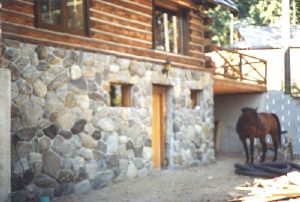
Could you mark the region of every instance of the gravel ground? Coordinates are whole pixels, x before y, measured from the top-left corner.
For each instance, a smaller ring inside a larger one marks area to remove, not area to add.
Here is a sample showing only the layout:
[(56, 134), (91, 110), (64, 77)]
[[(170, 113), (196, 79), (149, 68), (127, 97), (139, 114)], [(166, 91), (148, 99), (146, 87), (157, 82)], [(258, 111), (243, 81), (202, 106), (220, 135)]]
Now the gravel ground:
[(211, 164), (200, 167), (191, 168), (189, 169), (152, 171), (147, 177), (140, 179), (129, 180), (110, 185), (100, 190), (92, 190), (79, 195), (71, 195), (54, 199), (50, 201), (59, 202), (93, 202), (97, 201), (118, 202), (139, 202), (143, 201), (156, 202), (182, 202), (180, 201), (190, 202), (194, 201), (201, 202), (209, 201), (216, 202), (226, 201), (230, 198), (227, 193), (236, 192), (234, 188), (247, 182), (253, 182), (254, 178), (235, 174), (234, 164), (237, 163), (243, 164), (245, 160), (244, 155), (236, 154), (218, 154), (216, 158), (216, 163)]

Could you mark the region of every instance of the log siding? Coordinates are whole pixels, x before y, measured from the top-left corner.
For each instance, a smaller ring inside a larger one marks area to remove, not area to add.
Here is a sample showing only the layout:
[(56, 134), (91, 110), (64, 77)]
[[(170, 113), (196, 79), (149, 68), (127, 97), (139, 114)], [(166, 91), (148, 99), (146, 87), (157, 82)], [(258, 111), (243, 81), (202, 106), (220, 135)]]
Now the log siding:
[[(89, 17), (88, 21), (89, 27), (89, 36), (82, 36), (59, 32), (35, 27), (35, 9), (34, 0), (17, 0), (12, 2), (8, 1), (3, 2), (1, 10), (3, 20), (2, 29), (3, 38), (15, 39), (27, 43), (44, 44), (49, 46), (69, 48), (78, 50), (117, 55), (132, 59), (138, 59), (142, 61), (149, 61), (162, 64), (168, 56), (174, 67), (193, 69), (204, 71), (212, 71), (213, 69), (205, 68), (205, 62), (207, 58), (204, 53), (204, 47), (209, 43), (205, 38), (205, 34), (208, 30), (204, 24), (204, 18), (208, 18), (204, 13), (196, 14), (191, 8), (189, 12), (189, 30), (186, 31), (189, 35), (188, 49), (188, 55), (183, 55), (164, 52), (153, 49), (152, 19), (152, 0), (113, 0), (109, 1), (97, 0), (90, 0)], [(193, 8), (192, 0), (188, 0), (179, 6)]]

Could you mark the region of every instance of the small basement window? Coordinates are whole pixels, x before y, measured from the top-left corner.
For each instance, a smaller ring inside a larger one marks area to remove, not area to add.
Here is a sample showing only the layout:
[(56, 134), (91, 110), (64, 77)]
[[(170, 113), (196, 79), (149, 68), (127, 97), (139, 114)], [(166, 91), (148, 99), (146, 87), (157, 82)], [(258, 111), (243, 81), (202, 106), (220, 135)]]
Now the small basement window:
[(202, 92), (203, 94), (202, 90), (191, 90), (190, 106), (192, 110), (193, 109), (198, 106), (199, 107), (201, 106), (202, 98), (203, 97)]
[(113, 107), (130, 107), (130, 95), (131, 85), (127, 84), (121, 84), (111, 83), (110, 88), (110, 106)]

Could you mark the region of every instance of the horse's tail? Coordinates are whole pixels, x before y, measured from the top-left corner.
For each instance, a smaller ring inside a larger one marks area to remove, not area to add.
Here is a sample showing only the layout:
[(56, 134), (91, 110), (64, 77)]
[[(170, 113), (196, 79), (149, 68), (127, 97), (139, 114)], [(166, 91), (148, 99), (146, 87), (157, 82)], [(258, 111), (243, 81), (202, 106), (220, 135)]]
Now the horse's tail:
[(279, 146), (281, 146), (281, 126), (278, 116), (276, 114), (272, 113), (272, 115), (275, 119), (277, 123), (277, 134), (278, 138)]

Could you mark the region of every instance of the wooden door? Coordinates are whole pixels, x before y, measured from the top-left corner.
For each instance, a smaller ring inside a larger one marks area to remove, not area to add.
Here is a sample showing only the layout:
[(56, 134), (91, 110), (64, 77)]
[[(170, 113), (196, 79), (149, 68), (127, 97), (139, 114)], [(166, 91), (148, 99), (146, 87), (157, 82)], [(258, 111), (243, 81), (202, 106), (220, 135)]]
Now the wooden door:
[(155, 86), (153, 86), (152, 103), (152, 109), (153, 113), (152, 120), (152, 138), (151, 136), (152, 142), (153, 156), (152, 160), (154, 169), (158, 169), (164, 167), (165, 153), (165, 123), (164, 125), (165, 109), (166, 91), (165, 87)]

